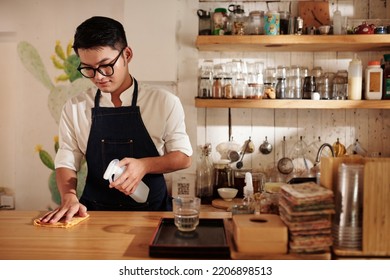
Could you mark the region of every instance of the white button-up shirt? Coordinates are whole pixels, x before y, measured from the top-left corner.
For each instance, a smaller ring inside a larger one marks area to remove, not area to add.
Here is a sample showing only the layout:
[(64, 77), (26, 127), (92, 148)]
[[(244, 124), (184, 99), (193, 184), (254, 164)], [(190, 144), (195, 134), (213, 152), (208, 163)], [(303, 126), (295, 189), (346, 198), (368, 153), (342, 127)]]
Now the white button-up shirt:
[[(160, 155), (173, 151), (180, 151), (190, 157), (193, 153), (190, 141), (186, 132), (184, 111), (179, 98), (167, 90), (145, 85), (139, 85), (137, 104), (140, 108), (142, 119)], [(55, 158), (55, 168), (64, 167), (77, 171), (80, 169), (80, 163), (86, 152), (91, 125), (91, 110), (94, 106), (94, 100), (96, 92), (96, 88), (91, 88), (85, 92), (68, 100), (64, 106), (61, 116), (59, 127), (59, 148)], [(120, 96), (122, 102), (122, 106), (131, 106), (134, 87), (134, 83), (130, 88), (123, 92)], [(111, 100), (111, 94), (102, 92), (102, 97), (99, 104), (100, 107), (115, 107)]]

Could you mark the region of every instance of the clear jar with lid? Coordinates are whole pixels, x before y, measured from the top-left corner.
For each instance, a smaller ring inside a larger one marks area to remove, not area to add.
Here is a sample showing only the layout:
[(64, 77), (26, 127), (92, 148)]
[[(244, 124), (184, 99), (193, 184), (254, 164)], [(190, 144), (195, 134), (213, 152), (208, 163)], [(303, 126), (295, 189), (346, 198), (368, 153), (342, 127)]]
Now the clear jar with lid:
[(332, 99), (340, 100), (344, 100), (347, 99), (347, 94), (348, 94), (347, 90), (348, 82), (348, 72), (345, 70), (338, 70), (333, 80), (333, 84)]
[(245, 34), (250, 35), (260, 35), (264, 34), (264, 12), (262, 11), (252, 11), (249, 13), (248, 22), (248, 23), (245, 29)]
[(212, 83), (210, 77), (200, 77), (199, 88), (198, 93), (198, 97), (201, 98), (211, 98), (212, 96)]
[(214, 11), (212, 20), (213, 24), (213, 35), (225, 35), (225, 34), (227, 31), (228, 18), (227, 14), (227, 10), (224, 8), (216, 8)]
[(242, 99), (247, 97), (247, 85), (246, 81), (244, 77), (238, 77), (234, 85), (234, 98)]
[(365, 73), (365, 99), (370, 100), (378, 100), (382, 99), (382, 91), (383, 75), (383, 71), (380, 65), (380, 61), (369, 61)]
[(233, 22), (231, 23), (232, 29), (232, 35), (245, 35), (245, 27), (247, 23), (247, 18), (246, 18), (244, 9), (243, 5), (238, 5), (233, 4), (229, 5), (228, 10), (232, 13), (229, 20)]
[(264, 86), (263, 84), (255, 83), (252, 83), (248, 84), (248, 98), (255, 99), (262, 99), (262, 98), (264, 94)]
[(274, 99), (276, 98), (275, 87), (273, 83), (264, 83), (264, 87), (263, 96), (265, 98)]
[(232, 77), (226, 77), (224, 78), (223, 89), (223, 97), (229, 99), (230, 99), (234, 97), (233, 92), (233, 81)]

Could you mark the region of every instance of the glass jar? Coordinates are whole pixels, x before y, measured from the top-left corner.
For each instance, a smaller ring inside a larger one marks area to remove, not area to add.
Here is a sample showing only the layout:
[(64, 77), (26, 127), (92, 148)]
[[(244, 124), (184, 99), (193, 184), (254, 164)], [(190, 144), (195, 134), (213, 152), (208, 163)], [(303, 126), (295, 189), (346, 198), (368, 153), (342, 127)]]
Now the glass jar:
[(244, 9), (243, 5), (238, 5), (233, 4), (229, 5), (228, 10), (232, 13), (230, 18), (232, 30), (232, 35), (245, 35), (245, 27), (247, 23), (247, 18), (246, 18)]
[(260, 35), (264, 34), (264, 12), (262, 11), (251, 11), (249, 14), (247, 28), (246, 26), (245, 33), (245, 34), (250, 35)]
[(290, 13), (287, 11), (281, 11), (280, 14), (280, 34), (283, 35), (289, 34), (289, 25)]
[(214, 77), (213, 79), (212, 94), (212, 98), (221, 98), (223, 97), (222, 90), (222, 78), (220, 77)]
[(247, 97), (246, 90), (247, 92), (247, 84), (245, 80), (246, 79), (242, 77), (238, 77), (234, 85), (234, 98), (242, 99)]
[(211, 98), (212, 96), (212, 83), (209, 77), (201, 77), (200, 79), (198, 95), (199, 98)]
[(199, 18), (199, 24), (198, 31), (198, 35), (211, 35), (211, 16), (210, 11), (206, 11), (201, 9), (198, 9), (197, 14)]
[(232, 181), (232, 170), (230, 166), (229, 167), (230, 160), (220, 160), (214, 163), (214, 181), (213, 194), (213, 198), (218, 198), (219, 196), (217, 189), (220, 188), (227, 187), (231, 187), (233, 186)]
[(230, 99), (234, 97), (233, 92), (233, 81), (232, 77), (227, 77), (224, 79), (223, 88), (223, 97), (229, 99)]
[(213, 21), (213, 35), (225, 35), (225, 34), (227, 31), (228, 18), (227, 14), (227, 10), (224, 8), (216, 8), (214, 11), (213, 18), (212, 23)]

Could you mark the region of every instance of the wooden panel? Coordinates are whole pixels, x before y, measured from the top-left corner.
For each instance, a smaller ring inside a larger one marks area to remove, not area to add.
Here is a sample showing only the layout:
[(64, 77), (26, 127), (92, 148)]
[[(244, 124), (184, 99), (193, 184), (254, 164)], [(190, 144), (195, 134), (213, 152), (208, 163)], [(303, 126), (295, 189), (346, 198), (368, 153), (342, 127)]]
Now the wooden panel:
[(390, 256), (390, 202), (390, 178), (389, 174), (390, 166), (390, 158), (386, 162), (382, 160), (378, 162), (368, 162), (365, 164), (364, 179), (364, 195), (363, 218), (363, 254), (367, 255), (384, 256)]
[[(351, 157), (323, 158), (321, 161), (321, 185), (331, 189), (337, 194), (338, 176), (338, 169), (341, 163), (362, 163), (365, 165), (364, 170), (363, 206), (363, 247), (361, 252), (349, 253), (350, 256), (360, 255), (363, 256), (390, 256), (390, 204), (388, 203), (390, 199), (390, 158), (373, 158)], [(348, 256), (348, 252), (337, 251), (336, 254)]]

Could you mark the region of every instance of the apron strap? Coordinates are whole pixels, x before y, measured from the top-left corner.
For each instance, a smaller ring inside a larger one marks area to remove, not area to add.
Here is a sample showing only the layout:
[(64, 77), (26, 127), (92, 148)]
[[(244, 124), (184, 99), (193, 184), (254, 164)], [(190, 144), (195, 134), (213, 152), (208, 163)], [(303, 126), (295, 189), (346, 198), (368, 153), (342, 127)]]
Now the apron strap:
[(138, 83), (136, 79), (134, 78), (133, 77), (134, 84), (134, 88), (132, 102), (132, 106), (135, 107), (137, 102), (138, 94)]

